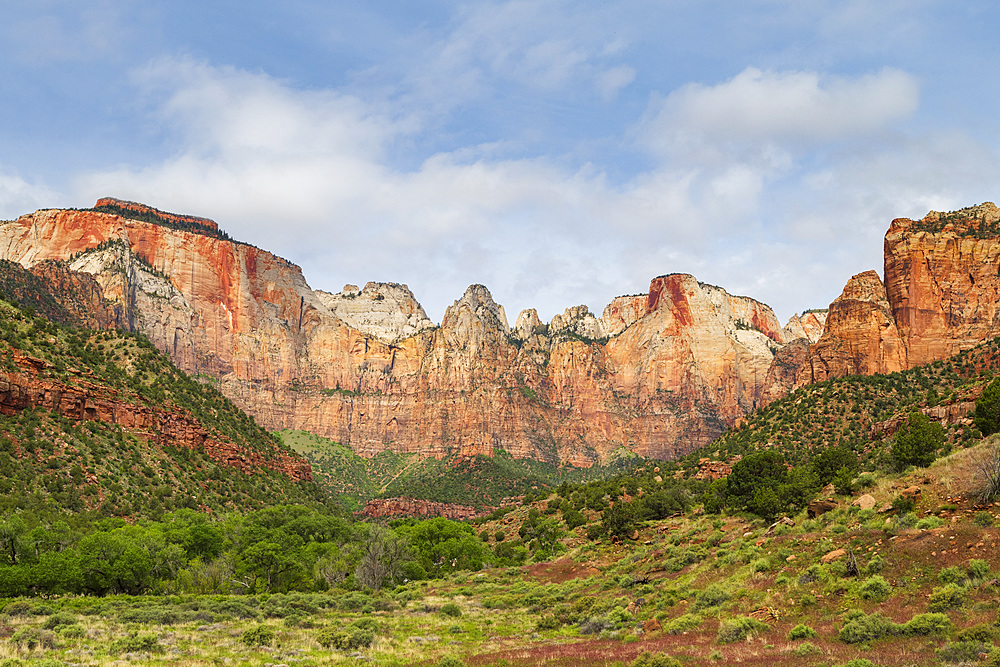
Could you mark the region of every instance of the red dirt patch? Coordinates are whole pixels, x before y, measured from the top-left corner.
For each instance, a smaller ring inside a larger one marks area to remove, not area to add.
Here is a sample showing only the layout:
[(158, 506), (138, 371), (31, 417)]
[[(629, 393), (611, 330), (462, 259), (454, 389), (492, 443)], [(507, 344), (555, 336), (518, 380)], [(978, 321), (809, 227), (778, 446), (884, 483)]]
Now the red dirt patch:
[(585, 578), (599, 574), (598, 569), (565, 559), (553, 562), (539, 563), (529, 566), (525, 573), (529, 577), (550, 583), (560, 583), (579, 578)]

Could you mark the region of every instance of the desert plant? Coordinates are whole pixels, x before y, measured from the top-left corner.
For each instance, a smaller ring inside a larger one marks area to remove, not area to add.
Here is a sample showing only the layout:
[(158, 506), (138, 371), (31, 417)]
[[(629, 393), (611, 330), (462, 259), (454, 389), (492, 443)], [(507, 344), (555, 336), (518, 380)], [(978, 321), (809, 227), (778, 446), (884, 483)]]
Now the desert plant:
[(125, 653), (163, 653), (164, 647), (160, 644), (156, 634), (148, 633), (144, 634), (132, 633), (129, 635), (118, 639), (111, 643), (107, 651), (112, 655), (119, 655)]
[(790, 630), (788, 637), (790, 640), (794, 640), (812, 638), (817, 636), (817, 632), (812, 628), (803, 624), (799, 624)]
[(955, 584), (947, 584), (942, 587), (935, 587), (932, 592), (929, 599), (928, 608), (931, 612), (941, 612), (956, 608), (961, 607), (965, 599), (965, 590), (961, 587)]
[(742, 640), (755, 633), (766, 631), (768, 627), (766, 624), (746, 616), (738, 616), (731, 619), (723, 620), (720, 625), (717, 637), (718, 642), (723, 644)]
[(271, 628), (263, 625), (259, 625), (254, 627), (246, 629), (240, 637), (240, 641), (247, 646), (260, 646), (269, 645), (274, 641), (275, 633)]
[(696, 610), (705, 609), (721, 605), (729, 600), (730, 596), (722, 587), (717, 584), (713, 584), (697, 594), (693, 607)]
[[(985, 446), (974, 460), (975, 470), (975, 478), (978, 488), (978, 497), (980, 502), (984, 504), (994, 501), (1000, 494), (1000, 441), (995, 439)], [(999, 381), (995, 380), (991, 386)]]
[(914, 411), (909, 414), (906, 420), (902, 423), (894, 436), (892, 450), (892, 457), (901, 469), (911, 465), (922, 467), (928, 466), (935, 460), (938, 449), (945, 443), (945, 434), (942, 426), (921, 413)]
[(865, 580), (858, 589), (858, 593), (861, 598), (867, 600), (871, 600), (880, 602), (886, 600), (890, 596), (892, 588), (888, 581), (883, 577), (879, 575), (875, 575)]
[(854, 644), (872, 641), (888, 636), (896, 630), (895, 625), (888, 619), (877, 613), (869, 615), (859, 613), (849, 617), (839, 631), (839, 638), (846, 643)]
[(973, 521), (977, 526), (984, 527), (992, 527), (995, 521), (994, 517), (989, 511), (979, 511), (973, 516)]

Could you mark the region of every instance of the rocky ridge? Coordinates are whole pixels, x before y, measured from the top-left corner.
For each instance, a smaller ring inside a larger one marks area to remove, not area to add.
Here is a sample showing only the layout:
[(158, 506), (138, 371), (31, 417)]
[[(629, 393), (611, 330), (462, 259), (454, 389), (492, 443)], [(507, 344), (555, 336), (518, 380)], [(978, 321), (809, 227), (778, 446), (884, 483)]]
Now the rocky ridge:
[(666, 459), (707, 443), (754, 404), (775, 353), (785, 344), (782, 330), (769, 307), (679, 274), (653, 279), (649, 294), (616, 298), (598, 319), (585, 305), (567, 309), (545, 326), (531, 310), (521, 314), (512, 330), (503, 309), (484, 286), (474, 285), (447, 310), (440, 326), (433, 326), (406, 286), (380, 282), (331, 294), (311, 290), (297, 266), (251, 246), (176, 226), (173, 214), (117, 204), (117, 209), (81, 211), (43, 210), (0, 226), (0, 255), (30, 268), (45, 260), (63, 261), (74, 272), (89, 275), (99, 284), (112, 315), (108, 325), (141, 332), (186, 372), (217, 377), (224, 393), (269, 429), (302, 428), (345, 444), (366, 457), (384, 450), (435, 456), (491, 454), (500, 447), (517, 457), (583, 465), (606, 460), (619, 448)]
[(148, 215), (131, 207), (110, 212), (43, 210), (0, 225), (0, 256), (30, 268), (45, 260), (65, 261), (70, 271), (93, 276), (111, 310), (109, 325), (142, 332), (186, 371), (217, 377), (223, 392), (269, 429), (300, 428), (341, 442), (366, 457), (385, 450), (433, 456), (491, 454), (501, 447), (516, 457), (584, 466), (606, 460), (620, 449), (668, 459), (708, 443), (753, 408), (783, 395), (795, 385), (851, 373), (887, 372), (966, 347), (996, 332), (997, 243), (995, 206), (977, 207), (974, 213), (933, 214), (919, 222), (895, 220), (886, 237), (886, 283), (871, 271), (854, 277), (827, 313), (807, 312), (781, 327), (770, 307), (678, 273), (652, 279), (648, 294), (616, 297), (597, 318), (585, 305), (568, 308), (545, 325), (531, 309), (520, 313), (511, 329), (504, 311), (483, 285), (472, 285), (447, 311), (439, 327), (432, 324), (407, 287), (389, 282), (346, 287), (338, 295), (311, 290), (298, 267), (265, 251), (215, 235), (178, 227), (160, 210)]

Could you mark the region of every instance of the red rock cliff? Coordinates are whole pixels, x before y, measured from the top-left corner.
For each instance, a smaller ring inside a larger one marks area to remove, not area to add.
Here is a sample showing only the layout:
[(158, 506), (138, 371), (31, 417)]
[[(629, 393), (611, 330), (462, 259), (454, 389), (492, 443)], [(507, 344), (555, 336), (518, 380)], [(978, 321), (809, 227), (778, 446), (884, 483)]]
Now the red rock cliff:
[(65, 260), (73, 270), (94, 275), (114, 309), (113, 325), (143, 332), (183, 370), (217, 376), (224, 392), (268, 428), (302, 428), (339, 441), (368, 457), (384, 450), (438, 456), (452, 452), (490, 454), (499, 446), (515, 456), (585, 465), (606, 459), (618, 448), (667, 459), (709, 442), (755, 404), (775, 354), (784, 341), (781, 328), (769, 307), (679, 274), (653, 279), (649, 294), (616, 299), (599, 320), (584, 306), (569, 309), (546, 327), (527, 313), (511, 331), (505, 313), (483, 286), (473, 286), (448, 310), (439, 328), (428, 322), (405, 286), (374, 283), (336, 295), (315, 292), (307, 285), (299, 268), (265, 251), (223, 238), (99, 211), (43, 210), (0, 226), (0, 256), (31, 266), (48, 259)]

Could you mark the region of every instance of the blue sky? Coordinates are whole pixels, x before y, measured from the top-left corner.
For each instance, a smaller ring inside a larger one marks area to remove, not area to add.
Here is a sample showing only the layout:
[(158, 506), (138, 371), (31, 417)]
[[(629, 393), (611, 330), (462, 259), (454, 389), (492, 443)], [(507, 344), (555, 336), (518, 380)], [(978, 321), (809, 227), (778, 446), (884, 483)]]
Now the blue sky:
[(0, 120), (0, 218), (9, 219), (42, 207), (87, 207), (104, 195), (212, 218), (231, 234), (301, 264), (311, 287), (331, 291), (372, 280), (407, 283), (435, 321), (470, 283), (486, 283), (512, 322), (522, 308), (536, 307), (545, 320), (566, 307), (585, 303), (597, 314), (615, 295), (645, 292), (656, 275), (681, 271), (772, 305), (783, 321), (794, 312), (827, 305), (855, 272), (882, 268), (882, 237), (893, 217), (921, 217), (930, 210), (949, 210), (1000, 198), (997, 8), (992, 2), (683, 1), (575, 2), (528, 0), (509, 2), (143, 2), (119, 0), (3, 2)]

